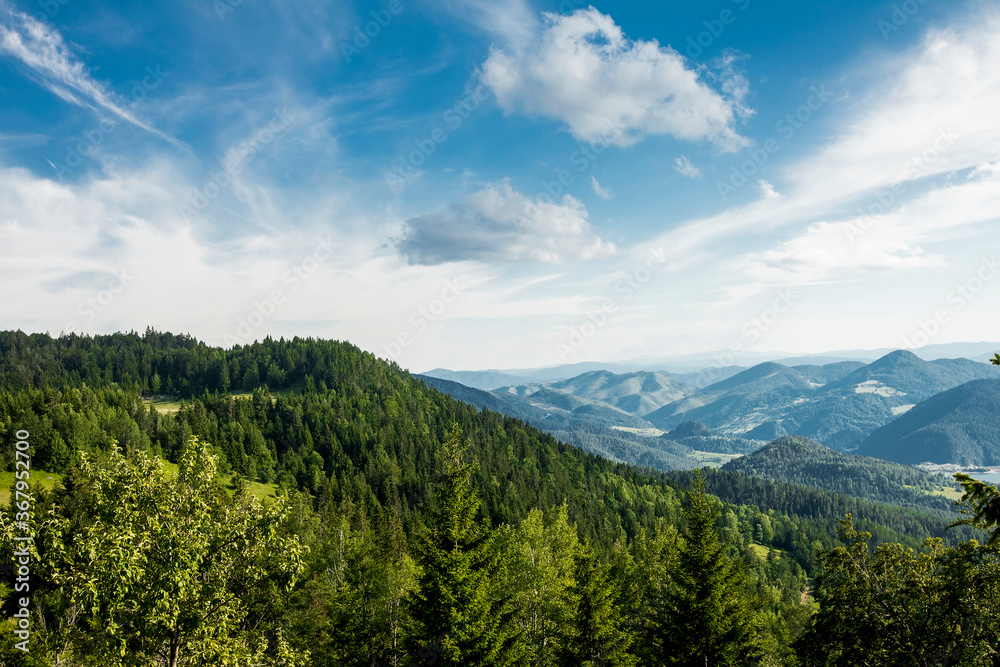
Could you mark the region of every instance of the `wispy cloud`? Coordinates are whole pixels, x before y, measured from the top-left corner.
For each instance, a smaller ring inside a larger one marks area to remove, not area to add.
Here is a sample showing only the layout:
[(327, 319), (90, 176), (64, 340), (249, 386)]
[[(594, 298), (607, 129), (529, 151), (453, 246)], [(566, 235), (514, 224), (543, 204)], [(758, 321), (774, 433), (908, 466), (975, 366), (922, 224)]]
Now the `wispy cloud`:
[(59, 33), (37, 19), (12, 9), (7, 2), (0, 4), (0, 11), (6, 10), (5, 20), (0, 25), (0, 54), (12, 57), (24, 65), (39, 83), (66, 102), (95, 110), (102, 109), (135, 126), (162, 138), (178, 147), (187, 148), (185, 144), (142, 121), (120, 103), (114, 94), (102, 83), (93, 78), (84, 64), (76, 58)]
[(701, 178), (702, 174), (700, 170), (692, 164), (687, 156), (678, 156), (674, 162), (674, 170), (686, 177), (696, 179)]
[(595, 176), (591, 176), (591, 184), (593, 192), (599, 197), (607, 201), (612, 199), (614, 195), (606, 188), (601, 185)]

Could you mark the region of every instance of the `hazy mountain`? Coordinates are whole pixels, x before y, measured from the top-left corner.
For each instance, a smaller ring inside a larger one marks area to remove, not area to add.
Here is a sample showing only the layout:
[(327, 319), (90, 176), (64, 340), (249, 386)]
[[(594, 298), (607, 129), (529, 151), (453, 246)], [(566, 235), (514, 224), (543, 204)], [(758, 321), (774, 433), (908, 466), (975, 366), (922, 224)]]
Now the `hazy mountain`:
[(515, 393), (491, 392), (465, 386), (456, 382), (433, 377), (417, 375), (422, 381), (457, 400), (523, 420), (558, 439), (614, 461), (664, 470), (693, 468), (696, 464), (695, 459), (688, 457), (690, 449), (681, 443), (646, 437), (610, 428), (609, 424), (624, 422), (624, 426), (646, 427), (648, 424), (609, 405), (590, 401), (559, 392), (542, 389), (522, 397)]
[[(459, 371), (438, 368), (424, 372), (422, 375), (455, 381), (474, 388), (489, 389), (518, 384), (534, 384), (568, 379), (588, 372), (603, 370), (618, 374), (624, 374), (642, 371), (665, 373), (699, 388), (729, 377), (753, 365), (768, 362), (776, 362), (788, 367), (811, 366), (823, 367), (844, 362), (867, 364), (894, 351), (887, 348), (873, 350), (853, 349), (803, 355), (777, 351), (767, 352), (745, 352), (736, 359), (741, 365), (727, 364), (720, 367), (720, 360), (730, 359), (732, 355), (724, 351), (662, 357), (648, 357), (616, 362), (581, 362), (547, 367), (498, 370), (499, 369)], [(975, 342), (938, 344), (910, 350), (918, 357), (927, 361), (964, 358), (983, 363), (996, 352), (1000, 352), (1000, 343)]]
[(483, 407), (549, 428), (562, 428), (577, 424), (590, 424), (603, 427), (620, 426), (639, 428), (649, 427), (646, 422), (609, 404), (577, 397), (567, 393), (548, 389), (543, 385), (531, 385), (537, 390), (519, 394), (511, 388), (507, 390), (486, 391), (466, 386), (457, 382), (428, 376), (416, 375), (424, 382), (457, 399), (482, 409)]
[(497, 371), (453, 371), (446, 369), (437, 368), (421, 374), (414, 374), (418, 377), (441, 379), (459, 383), (465, 386), (482, 390), (486, 390), (524, 382), (526, 378)]
[(953, 503), (941, 495), (932, 495), (944, 488), (958, 487), (945, 477), (931, 474), (915, 468), (869, 457), (852, 455), (833, 450), (807, 438), (786, 435), (746, 456), (731, 460), (722, 469), (772, 480), (818, 487), (860, 498), (949, 514), (953, 513)]
[(532, 396), (543, 390), (564, 392), (582, 399), (601, 402), (639, 417), (690, 394), (695, 388), (669, 375), (656, 372), (640, 372), (624, 374), (616, 374), (606, 371), (591, 371), (570, 379), (538, 385), (525, 385), (499, 389), (505, 393), (512, 392), (524, 396)]
[(811, 392), (815, 385), (798, 371), (774, 362), (765, 362), (701, 389), (678, 401), (669, 404), (647, 415), (645, 419), (660, 429), (669, 430), (685, 421), (699, 421), (711, 427), (723, 429), (726, 433), (739, 433), (748, 431), (792, 405), (794, 401)]
[(497, 389), (490, 392), (505, 401), (515, 409), (522, 410), (529, 407), (533, 411), (543, 414), (543, 418), (565, 424), (588, 423), (604, 426), (620, 426), (636, 428), (648, 428), (649, 424), (641, 418), (605, 402), (578, 396), (562, 391), (551, 389), (546, 385), (532, 385)]
[(449, 395), (455, 399), (475, 406), (480, 409), (484, 408), (503, 414), (509, 414), (525, 420), (537, 421), (545, 417), (545, 413), (541, 411), (531, 412), (530, 407), (523, 410), (516, 410), (508, 403), (501, 398), (488, 391), (467, 386), (459, 382), (426, 375), (413, 375), (429, 386)]
[(746, 436), (759, 438), (791, 434), (807, 436), (835, 449), (850, 450), (858, 446), (871, 432), (909, 410), (917, 403), (935, 394), (974, 379), (1000, 376), (1000, 370), (988, 364), (964, 359), (925, 361), (910, 352), (899, 350), (857, 369), (840, 379), (818, 388), (813, 396), (796, 404)]
[(858, 448), (858, 453), (904, 463), (930, 462), (969, 465), (1000, 465), (1000, 379), (972, 381), (926, 399), (898, 418), (873, 432)]
[(795, 365), (791, 367), (798, 372), (810, 382), (819, 385), (825, 385), (836, 381), (865, 366), (865, 363), (858, 361), (840, 361), (818, 365), (814, 364), (802, 365)]
[(1000, 370), (988, 364), (964, 359), (944, 359), (927, 362), (908, 351), (894, 351), (869, 364), (842, 362), (822, 366), (804, 365), (791, 368), (772, 362), (761, 364), (697, 391), (646, 416), (647, 421), (665, 430), (692, 419), (729, 435), (737, 435), (754, 440), (770, 440), (788, 434), (807, 436), (836, 449), (849, 450), (857, 447), (869, 433), (892, 420), (925, 398), (973, 379), (1000, 377)]

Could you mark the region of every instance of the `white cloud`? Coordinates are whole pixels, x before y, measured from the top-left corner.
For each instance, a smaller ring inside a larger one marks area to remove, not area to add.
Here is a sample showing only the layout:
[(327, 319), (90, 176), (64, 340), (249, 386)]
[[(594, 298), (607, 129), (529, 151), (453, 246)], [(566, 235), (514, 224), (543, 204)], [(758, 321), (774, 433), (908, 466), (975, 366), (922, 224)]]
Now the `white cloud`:
[(593, 191), (597, 196), (606, 201), (612, 199), (614, 195), (606, 188), (602, 186), (593, 174), (591, 177), (591, 183)]
[(500, 37), (513, 48), (519, 48), (522, 43), (538, 30), (537, 12), (524, 0), (442, 0), (442, 4), (453, 14), (486, 32)]
[(400, 253), (409, 264), (434, 264), (470, 260), (497, 261), (535, 261), (553, 263), (603, 258), (617, 253), (614, 244), (603, 240), (592, 232), (585, 206), (572, 196), (566, 194), (560, 202), (536, 203), (504, 182), (491, 185), (467, 196), (462, 204), (454, 205), (446, 211), (426, 214), (406, 221), (403, 237), (395, 242)]
[[(483, 78), (491, 85), (504, 112), (550, 117), (565, 122), (572, 134), (579, 140), (629, 146), (649, 135), (669, 135), (686, 141), (710, 141), (723, 151), (735, 151), (748, 144), (733, 128), (735, 117), (734, 104), (704, 83), (679, 53), (654, 41), (630, 41), (610, 17), (591, 8), (568, 15), (545, 14), (545, 25), (538, 40), (522, 49), (508, 51), (495, 47), (483, 67)], [(730, 78), (730, 93), (743, 95)]]
[(995, 67), (1000, 58), (1000, 12), (983, 10), (948, 28), (930, 30), (919, 44), (908, 51), (875, 64), (866, 64), (867, 71), (852, 73), (852, 80), (869, 81), (871, 86), (845, 114), (842, 133), (821, 150), (788, 170), (789, 182), (816, 201), (830, 202), (897, 183), (905, 183), (986, 163), (1000, 154), (1000, 125), (996, 121), (996, 109), (1000, 108), (1000, 71)]
[(143, 122), (117, 100), (115, 95), (101, 83), (92, 78), (84, 64), (77, 59), (64, 42), (61, 35), (43, 23), (23, 13), (10, 11), (10, 25), (0, 24), (0, 54), (14, 57), (27, 67), (42, 85), (65, 101), (89, 108), (98, 107), (140, 128), (163, 138), (177, 146), (184, 147), (182, 143)]
[(674, 162), (674, 170), (684, 176), (695, 179), (701, 178), (702, 174), (700, 170), (692, 164), (686, 156), (678, 156)]
[(765, 179), (760, 179), (758, 183), (759, 189), (763, 198), (767, 200), (775, 200), (779, 199), (783, 196), (776, 191), (773, 185)]

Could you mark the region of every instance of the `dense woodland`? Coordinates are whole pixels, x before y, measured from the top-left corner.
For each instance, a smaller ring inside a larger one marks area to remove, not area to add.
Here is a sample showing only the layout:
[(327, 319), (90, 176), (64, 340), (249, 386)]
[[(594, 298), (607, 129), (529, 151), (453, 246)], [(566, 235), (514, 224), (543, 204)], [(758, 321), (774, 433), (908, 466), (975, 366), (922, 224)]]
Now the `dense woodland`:
[[(482, 665), (1000, 664), (1000, 565), (996, 543), (980, 545), (996, 534), (1000, 501), (994, 488), (967, 480), (965, 526), (949, 529), (944, 515), (859, 500), (832, 491), (767, 481), (732, 472), (666, 473), (611, 462), (560, 442), (525, 423), (455, 401), (398, 368), (346, 343), (299, 339), (262, 342), (225, 351), (179, 335), (151, 331), (89, 338), (0, 332), (0, 432), (10, 444), (19, 430), (30, 431), (32, 468), (65, 475), (53, 492), (32, 488), (31, 651), (18, 651), (13, 619), (3, 623), (0, 659), (12, 665)], [(21, 516), (13, 495), (3, 519), (3, 562), (12, 565)], [(11, 619), (20, 596), (4, 578), (4, 618)], [(148, 399), (168, 394), (181, 402), (176, 410), (160, 412)], [(247, 482), (271, 484), (276, 498), (257, 499)], [(865, 662), (858, 654), (875, 633), (881, 647)], [(12, 445), (2, 451), (5, 471), (17, 467)], [(935, 619), (916, 631), (911, 618)], [(874, 607), (861, 613), (851, 596)]]
[(865, 456), (858, 456), (833, 450), (807, 438), (796, 436), (784, 436), (748, 455), (730, 461), (723, 466), (725, 470), (745, 473), (753, 476), (834, 490), (855, 497), (949, 515), (953, 510), (951, 502), (941, 495), (933, 495), (939, 489), (950, 488), (949, 480), (916, 468)]

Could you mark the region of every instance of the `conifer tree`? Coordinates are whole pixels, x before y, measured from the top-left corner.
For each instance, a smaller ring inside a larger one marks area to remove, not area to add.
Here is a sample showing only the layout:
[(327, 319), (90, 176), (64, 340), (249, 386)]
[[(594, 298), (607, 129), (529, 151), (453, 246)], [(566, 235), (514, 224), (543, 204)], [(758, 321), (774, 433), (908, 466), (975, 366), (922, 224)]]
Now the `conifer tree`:
[(616, 599), (616, 588), (608, 578), (604, 567), (587, 544), (576, 559), (575, 574), (575, 585), (573, 589), (574, 608), (573, 629), (564, 640), (561, 663), (566, 667), (632, 667), (637, 664), (637, 658), (629, 652), (634, 638), (624, 626), (620, 607)]
[(474, 467), (466, 459), (467, 443), (462, 441), (461, 432), (455, 424), (450, 439), (444, 444), (442, 468), (436, 483), (436, 506), (432, 509), (428, 529), (419, 547), (421, 572), (418, 582), (418, 592), (410, 599), (410, 611), (416, 627), (410, 643), (418, 664), (451, 665), (458, 667), (504, 667), (521, 664), (525, 646), (513, 625), (514, 611), (503, 586), (505, 565), (501, 554), (496, 548), (492, 531), (478, 523), (479, 500), (469, 481)]
[(747, 665), (762, 655), (759, 619), (756, 602), (749, 592), (744, 563), (729, 553), (729, 545), (721, 541), (716, 524), (720, 514), (719, 508), (705, 492), (703, 481), (699, 472), (682, 512), (686, 520), (679, 556), (669, 575), (670, 579), (658, 608), (654, 636), (663, 664), (699, 666), (710, 665)]

